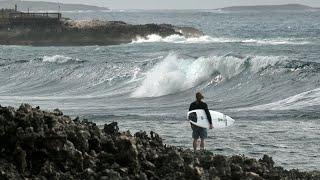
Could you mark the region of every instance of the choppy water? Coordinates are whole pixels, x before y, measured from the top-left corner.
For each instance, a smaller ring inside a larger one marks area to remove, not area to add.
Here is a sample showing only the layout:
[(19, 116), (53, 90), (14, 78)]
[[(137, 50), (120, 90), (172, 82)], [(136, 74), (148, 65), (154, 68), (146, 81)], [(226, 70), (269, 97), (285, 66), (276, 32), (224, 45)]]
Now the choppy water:
[(0, 104), (17, 106), (22, 102), (40, 106), (45, 109), (59, 108), (69, 115), (80, 115), (95, 121), (100, 124), (117, 120), (123, 130), (153, 130), (161, 134), (167, 144), (191, 148), (191, 130), (185, 116), (189, 105), (194, 99), (195, 92), (199, 90), (205, 94), (205, 100), (212, 109), (226, 113), (238, 121), (232, 128), (209, 131), (207, 149), (226, 155), (243, 154), (253, 157), (260, 157), (264, 154), (272, 155), (278, 164), (288, 168), (298, 168), (306, 170), (319, 170), (320, 163), (319, 146), (320, 128), (320, 20), (320, 12), (247, 12), (235, 13), (216, 11), (125, 11), (66, 13), (66, 16), (77, 19), (90, 19), (121, 20), (131, 23), (167, 23), (197, 27), (207, 35), (199, 38), (185, 38), (176, 35), (164, 38), (152, 34), (146, 38), (137, 38), (130, 44), (114, 46), (50, 47), (0, 46)]

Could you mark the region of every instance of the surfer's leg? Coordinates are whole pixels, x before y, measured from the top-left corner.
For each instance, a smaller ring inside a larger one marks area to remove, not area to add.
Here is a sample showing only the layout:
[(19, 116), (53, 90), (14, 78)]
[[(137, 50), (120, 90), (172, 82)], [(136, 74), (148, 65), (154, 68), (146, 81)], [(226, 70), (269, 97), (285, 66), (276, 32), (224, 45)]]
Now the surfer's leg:
[(200, 135), (199, 128), (193, 125), (191, 125), (192, 131), (193, 144), (193, 148), (195, 152), (196, 151), (198, 146), (198, 140), (200, 137)]
[(205, 139), (201, 139), (200, 148), (202, 150), (204, 150), (205, 144)]
[(200, 138), (201, 140), (200, 145), (200, 149), (203, 150), (204, 150), (205, 144), (205, 140), (207, 137), (207, 130), (203, 128), (202, 128), (200, 132)]
[(198, 144), (198, 140), (196, 139), (193, 140), (193, 146), (195, 152), (197, 149)]

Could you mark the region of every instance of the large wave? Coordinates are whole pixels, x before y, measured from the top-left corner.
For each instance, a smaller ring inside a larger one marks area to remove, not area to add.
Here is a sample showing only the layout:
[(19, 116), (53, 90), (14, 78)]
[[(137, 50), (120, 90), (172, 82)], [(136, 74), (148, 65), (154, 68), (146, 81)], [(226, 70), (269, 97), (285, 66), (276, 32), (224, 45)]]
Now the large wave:
[(132, 41), (133, 44), (142, 43), (162, 42), (169, 43), (189, 44), (196, 43), (243, 43), (248, 44), (269, 45), (282, 45), (286, 44), (291, 45), (296, 45), (311, 44), (311, 42), (304, 39), (298, 38), (281, 38), (259, 39), (250, 39), (234, 38), (216, 37), (212, 37), (207, 35), (198, 37), (186, 37), (176, 34), (165, 37), (162, 37), (156, 34), (152, 34), (145, 37), (138, 37)]
[(250, 57), (238, 57), (230, 55), (220, 56), (200, 57), (196, 59), (180, 58), (174, 54), (170, 54), (159, 63), (146, 73), (146, 75), (140, 86), (132, 93), (132, 97), (156, 97), (175, 93), (196, 87), (202, 83), (208, 81), (212, 83), (218, 83), (226, 79), (232, 78), (245, 70), (250, 67), (250, 71), (257, 72), (261, 69), (268, 66), (273, 65), (281, 60), (281, 57), (266, 57), (262, 56)]

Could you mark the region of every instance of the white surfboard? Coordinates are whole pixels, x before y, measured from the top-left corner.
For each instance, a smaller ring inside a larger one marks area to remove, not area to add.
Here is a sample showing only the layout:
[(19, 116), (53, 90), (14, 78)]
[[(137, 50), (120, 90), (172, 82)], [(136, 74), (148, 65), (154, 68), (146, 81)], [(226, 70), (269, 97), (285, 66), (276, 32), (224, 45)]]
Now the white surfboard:
[[(223, 128), (231, 126), (234, 124), (235, 120), (228, 116), (216, 111), (210, 110), (209, 110), (212, 120), (212, 124), (214, 128)], [(189, 116), (187, 117), (190, 122), (191, 123), (199, 127), (206, 128), (208, 129), (209, 128), (209, 124), (205, 111), (201, 109), (196, 110), (190, 111), (189, 111), (187, 115)]]

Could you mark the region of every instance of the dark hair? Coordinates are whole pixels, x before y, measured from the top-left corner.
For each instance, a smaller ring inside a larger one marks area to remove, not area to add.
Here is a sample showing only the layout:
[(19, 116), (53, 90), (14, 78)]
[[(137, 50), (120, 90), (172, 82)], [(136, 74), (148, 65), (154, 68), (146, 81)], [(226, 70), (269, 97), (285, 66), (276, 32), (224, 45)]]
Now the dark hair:
[(197, 101), (201, 101), (204, 97), (200, 92), (197, 92), (196, 95), (196, 99)]

